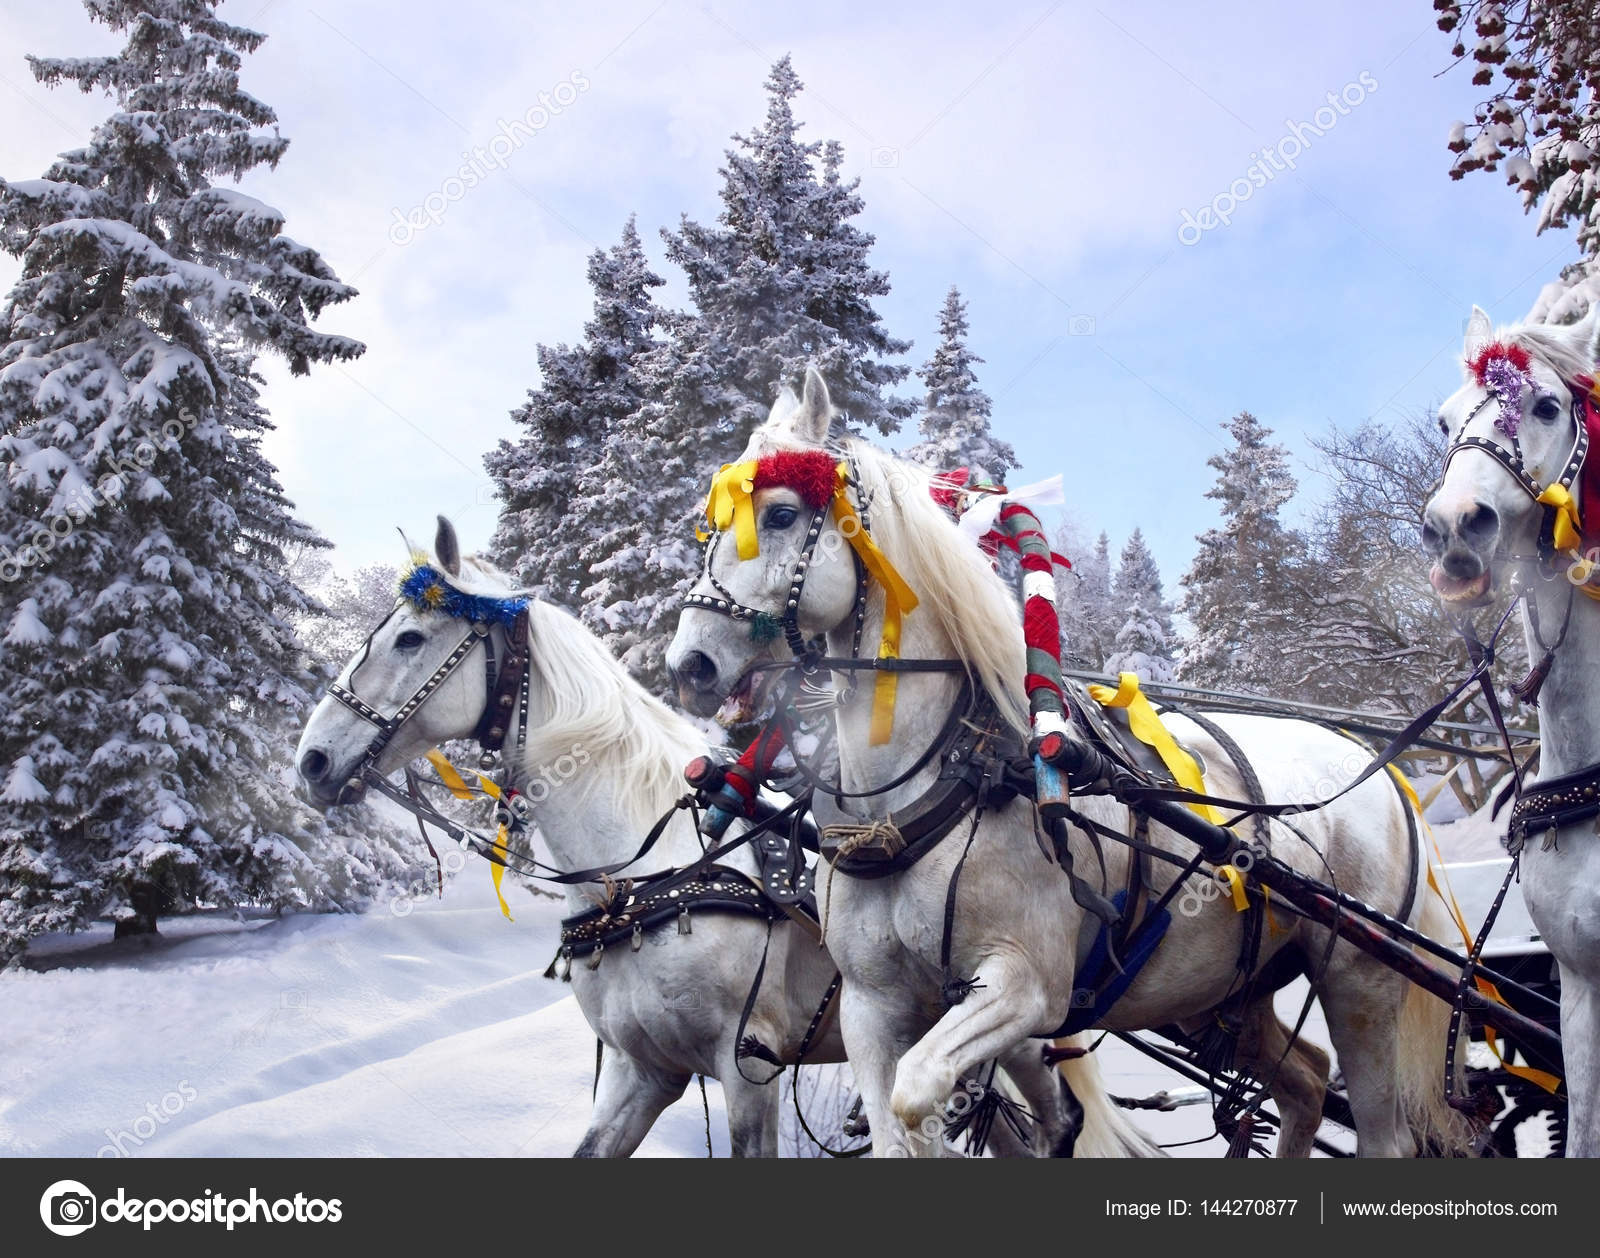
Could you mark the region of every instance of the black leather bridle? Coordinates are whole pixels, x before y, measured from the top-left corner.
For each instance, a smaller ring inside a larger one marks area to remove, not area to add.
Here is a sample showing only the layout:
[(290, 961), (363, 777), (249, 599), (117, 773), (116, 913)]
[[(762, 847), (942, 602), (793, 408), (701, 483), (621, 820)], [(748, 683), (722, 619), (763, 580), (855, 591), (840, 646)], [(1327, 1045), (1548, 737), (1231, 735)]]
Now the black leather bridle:
[(1445, 450), (1438, 489), (1442, 485), (1452, 459), (1464, 450), (1476, 450), (1486, 454), (1510, 474), (1522, 490), (1536, 503), (1545, 508), (1545, 521), (1540, 533), (1539, 548), (1542, 558), (1553, 553), (1552, 533), (1555, 509), (1540, 501), (1550, 487), (1559, 486), (1570, 493), (1581, 474), (1589, 451), (1589, 435), (1586, 421), (1587, 391), (1568, 383), (1572, 398), (1571, 416), (1575, 430), (1571, 451), (1559, 477), (1546, 486), (1540, 486), (1526, 466), (1519, 437), (1513, 434), (1508, 437), (1509, 446), (1486, 437), (1466, 435), (1475, 417), (1492, 401), (1498, 402), (1499, 394), (1491, 388), (1463, 421), (1461, 433)]
[[(790, 574), (790, 581), (781, 614), (777, 616), (741, 603), (715, 576), (712, 567), (723, 533), (713, 530), (708, 537), (704, 548), (703, 575), (717, 593), (713, 595), (688, 593), (681, 604), (685, 609), (708, 610), (750, 625), (752, 637), (770, 636), (773, 625), (780, 630), (795, 659), (806, 673), (816, 672), (816, 659), (821, 654), (800, 629), (798, 621), (800, 604), (809, 570), (829, 508), (827, 502), (815, 509), (803, 544)], [(855, 646), (858, 653), (865, 618), (866, 572), (857, 557), (857, 592), (855, 614)], [(863, 509), (863, 529), (867, 525)]]
[[(508, 630), (505, 664), (497, 668), (492, 624), (474, 621), (465, 636), (433, 672), (392, 715), (385, 715), (361, 699), (352, 689), (335, 681), (328, 686), (328, 694), (378, 730), (341, 790), (341, 803), (358, 801), (368, 785), (383, 778), (377, 767), (379, 758), (399, 731), (481, 642), (485, 655), (486, 706), (472, 737), (481, 745), (480, 768), (491, 769), (504, 744), (511, 711), (520, 696), (519, 741), (525, 741), (530, 677), (528, 613), (524, 607)], [(405, 603), (403, 599), (367, 637), (360, 660), (349, 671), (352, 686), (360, 667), (367, 662), (374, 638)]]

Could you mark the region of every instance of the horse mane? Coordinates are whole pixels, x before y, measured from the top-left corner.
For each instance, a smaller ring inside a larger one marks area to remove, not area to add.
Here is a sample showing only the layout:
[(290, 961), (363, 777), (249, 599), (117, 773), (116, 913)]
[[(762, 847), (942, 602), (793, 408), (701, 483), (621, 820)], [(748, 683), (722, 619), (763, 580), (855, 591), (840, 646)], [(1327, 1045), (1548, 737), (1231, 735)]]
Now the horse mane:
[[(592, 790), (606, 789), (642, 831), (670, 809), (682, 791), (681, 771), (689, 759), (705, 750), (708, 740), (687, 719), (674, 712), (637, 682), (587, 628), (565, 611), (529, 596), (530, 664), (538, 681), (546, 709), (536, 729), (530, 725), (525, 764), (550, 766), (562, 758), (584, 751), (596, 772), (587, 777)], [(504, 573), (482, 556), (464, 557), (459, 577), (450, 578), (463, 592), (497, 596), (525, 596)]]
[[(1023, 688), (1026, 656), (1017, 601), (974, 540), (963, 534), (930, 494), (933, 473), (881, 451), (857, 438), (840, 440), (838, 452), (853, 464), (863, 500), (868, 504), (871, 535), (916, 593), (920, 604), (906, 619), (913, 626), (919, 616), (930, 618), (950, 641), (955, 654), (988, 691), (1006, 720), (1021, 733), (1029, 731), (1028, 705)], [(775, 423), (757, 431), (746, 457), (761, 457), (795, 445), (797, 438), (789, 427)], [(881, 612), (883, 592), (874, 588), (873, 607)]]
[[(1561, 325), (1539, 324), (1519, 324), (1497, 329), (1495, 339), (1503, 343), (1519, 345), (1548, 366), (1564, 381), (1569, 382), (1580, 376), (1593, 374), (1595, 364), (1586, 345), (1573, 336), (1571, 327)], [(1464, 365), (1464, 377), (1468, 383), (1474, 383), (1470, 369)]]

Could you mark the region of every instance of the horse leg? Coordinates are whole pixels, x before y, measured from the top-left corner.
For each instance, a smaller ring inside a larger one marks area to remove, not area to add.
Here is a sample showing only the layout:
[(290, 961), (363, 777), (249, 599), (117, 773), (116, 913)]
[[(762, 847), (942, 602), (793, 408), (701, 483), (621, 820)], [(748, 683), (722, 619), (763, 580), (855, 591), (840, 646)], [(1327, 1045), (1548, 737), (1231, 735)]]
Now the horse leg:
[[(1031, 1148), (1022, 1148), (1009, 1156), (1031, 1156), (1069, 1157), (1083, 1124), (1083, 1107), (1073, 1095), (1058, 1071), (1044, 1062), (1041, 1050), (1043, 1042), (1029, 1039), (1022, 1041), (999, 1057), (1001, 1067), (1025, 1102), (1033, 1121), (1033, 1143)], [(996, 1154), (1016, 1139), (1003, 1119), (994, 1123), (993, 1132), (1003, 1143), (996, 1143)]]
[(1269, 1091), (1282, 1121), (1275, 1152), (1278, 1158), (1307, 1158), (1312, 1153), (1314, 1137), (1320, 1126), (1329, 1078), (1330, 1062), (1326, 1051), (1300, 1037), (1290, 1043), (1290, 1031), (1277, 1016), (1270, 995), (1255, 1002), (1246, 1013), (1239, 1040), (1238, 1065), (1253, 1076), (1269, 1082)]
[(939, 1156), (943, 1151), (943, 1117), (913, 1131), (901, 1123), (890, 1103), (897, 1062), (915, 1038), (895, 1015), (889, 999), (861, 989), (861, 985), (847, 982), (842, 991), (840, 1005), (840, 1025), (852, 1074), (868, 1120), (874, 1158), (890, 1157)]
[(973, 988), (962, 1002), (948, 1009), (935, 1025), (901, 1059), (894, 1073), (891, 1109), (905, 1128), (920, 1131), (929, 1119), (940, 1115), (959, 1078), (987, 1059), (1008, 1053), (1047, 1020), (1048, 1006), (1043, 988), (1022, 958), (996, 955), (984, 959), (975, 969)]
[[(777, 1078), (764, 1085), (758, 1081), (772, 1073), (772, 1065), (755, 1058), (737, 1059), (737, 1047), (730, 1038), (720, 1069), (728, 1120), (731, 1152), (734, 1157), (776, 1158), (778, 1154), (780, 1087)], [(777, 1043), (780, 1039), (769, 1030), (752, 1023), (748, 1031), (764, 1043)]]
[(664, 1109), (680, 1097), (689, 1080), (689, 1075), (675, 1075), (651, 1069), (630, 1056), (608, 1046), (603, 1053), (590, 1125), (573, 1156), (588, 1158), (628, 1157), (635, 1151)]
[(1593, 976), (1563, 965), (1561, 969), (1561, 1029), (1566, 1090), (1569, 1098), (1568, 1133), (1566, 1156), (1570, 1158), (1600, 1158), (1600, 988)]
[(1341, 946), (1328, 970), (1315, 985), (1326, 1015), (1330, 1036), (1344, 1075), (1349, 1101), (1357, 1129), (1357, 1157), (1410, 1157), (1416, 1153), (1415, 1142), (1404, 1116), (1399, 1081), (1399, 1032), (1405, 981), (1375, 960)]

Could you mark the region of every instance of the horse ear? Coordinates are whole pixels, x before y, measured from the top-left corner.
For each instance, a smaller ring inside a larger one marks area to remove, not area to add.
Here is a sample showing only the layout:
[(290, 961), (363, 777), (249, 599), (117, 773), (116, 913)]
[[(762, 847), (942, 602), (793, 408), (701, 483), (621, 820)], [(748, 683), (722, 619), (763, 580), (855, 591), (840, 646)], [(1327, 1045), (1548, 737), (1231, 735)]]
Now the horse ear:
[(1463, 359), (1470, 361), (1491, 341), (1493, 330), (1493, 324), (1488, 314), (1480, 307), (1474, 304), (1466, 324), (1463, 347)]
[(440, 514), (437, 518), (438, 524), (434, 546), (434, 552), (443, 569), (451, 576), (459, 576), (461, 559), (459, 544), (454, 527), (446, 517)]
[(1571, 334), (1577, 347), (1583, 355), (1586, 361), (1592, 365), (1600, 361), (1600, 302), (1593, 302), (1582, 319), (1571, 326)]
[(769, 412), (768, 423), (773, 423), (781, 421), (797, 410), (801, 404), (800, 400), (789, 386), (785, 385), (780, 391)]
[(826, 382), (814, 364), (807, 366), (800, 406), (794, 425), (796, 434), (811, 444), (820, 446), (825, 444), (834, 414), (834, 409)]

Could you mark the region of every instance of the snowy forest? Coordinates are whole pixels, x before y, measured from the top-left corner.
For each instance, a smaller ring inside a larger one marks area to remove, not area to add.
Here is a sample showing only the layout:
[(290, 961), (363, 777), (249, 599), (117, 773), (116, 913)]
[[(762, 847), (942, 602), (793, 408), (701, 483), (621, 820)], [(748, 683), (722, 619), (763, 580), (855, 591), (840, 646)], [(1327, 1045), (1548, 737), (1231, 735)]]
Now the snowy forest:
[[(262, 402), (261, 364), (274, 358), (299, 375), (359, 359), (366, 346), (337, 332), (341, 311), (361, 298), (308, 239), (318, 232), (233, 186), (245, 172), (274, 169), (289, 149), (273, 109), (248, 91), (249, 58), (267, 36), (219, 18), (213, 0), (86, 0), (87, 14), (126, 41), (113, 56), (29, 58), (37, 82), (105, 100), (105, 120), (47, 169), (0, 179), (0, 243), (22, 268), (0, 311), (0, 961), (18, 956), (33, 939), (109, 918), (129, 936), (196, 908), (357, 911), (428, 861), (414, 832), (363, 804), (321, 814), (296, 797), (290, 754), (314, 699), (394, 599), (394, 570), (347, 566), (314, 520), (302, 519), (261, 445), (276, 421)], [(767, 70), (764, 111), (730, 139), (715, 180), (715, 218), (616, 222), (587, 263), (593, 308), (562, 341), (533, 348), (497, 445), (480, 454), (500, 501), (489, 555), (535, 597), (571, 610), (648, 686), (667, 695), (663, 658), (682, 590), (700, 562), (693, 526), (717, 452), (734, 450), (810, 363), (821, 369), (851, 431), (883, 438), (936, 471), (966, 467), (1002, 484), (1019, 469), (1010, 420), (984, 368), (993, 343), (950, 274), (930, 344), (916, 345), (881, 314), (892, 278), (876, 261), (861, 182), (809, 103), (800, 66), (783, 55)], [(1054, 544), (1073, 564), (1058, 578), (1064, 658), (1075, 668), (1386, 713), (1413, 711), (1457, 679), (1463, 658), (1431, 594), (1416, 537), (1416, 510), (1436, 476), (1442, 444), (1431, 415), (1335, 423), (1314, 440), (1314, 458), (1294, 457), (1241, 380), (1235, 413), (1205, 417), (1222, 435), (1207, 496), (1213, 518), (1183, 571), (1162, 573), (1146, 532), (1161, 495), (1132, 497), (1122, 519), (1065, 518)], [(1537, 83), (1548, 135), (1595, 135), (1548, 47), (1519, 60), (1502, 44), (1459, 55), (1514, 78), (1449, 139), (1458, 174), (1502, 166), (1543, 227), (1577, 223), (1586, 259), (1600, 253), (1583, 140), (1538, 138), (1503, 105)], [(1586, 261), (1545, 290), (1543, 314), (1566, 321), (1586, 307), (1596, 283)], [(1469, 29), (1480, 5), (1438, 5)], [(1085, 421), (1067, 406), (1057, 418), (1064, 433)]]

